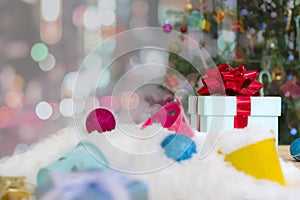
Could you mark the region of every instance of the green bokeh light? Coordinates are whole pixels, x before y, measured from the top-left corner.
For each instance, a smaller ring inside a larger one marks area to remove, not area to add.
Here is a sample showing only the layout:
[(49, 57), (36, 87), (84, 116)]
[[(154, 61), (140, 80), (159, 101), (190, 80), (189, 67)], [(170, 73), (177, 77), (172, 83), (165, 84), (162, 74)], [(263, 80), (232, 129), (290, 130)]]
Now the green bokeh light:
[(31, 49), (31, 57), (34, 61), (39, 62), (40, 62), (46, 59), (48, 55), (49, 51), (47, 46), (43, 43), (37, 43), (33, 45)]

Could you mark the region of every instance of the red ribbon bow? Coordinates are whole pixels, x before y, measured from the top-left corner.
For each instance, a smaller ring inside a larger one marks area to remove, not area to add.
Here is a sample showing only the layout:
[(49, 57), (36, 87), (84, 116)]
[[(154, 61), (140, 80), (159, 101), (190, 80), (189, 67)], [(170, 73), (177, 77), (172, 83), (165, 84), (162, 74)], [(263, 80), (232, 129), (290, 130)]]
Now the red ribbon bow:
[(259, 91), (263, 86), (263, 84), (255, 80), (259, 74), (257, 71), (253, 70), (247, 71), (243, 65), (241, 65), (235, 69), (227, 64), (222, 64), (217, 67), (211, 70), (206, 70), (206, 76), (201, 78), (202, 82), (203, 82), (204, 86), (200, 88), (197, 92), (201, 95), (218, 94), (222, 95), (235, 96), (259, 96)]
[(246, 71), (245, 67), (242, 65), (235, 69), (226, 64), (222, 64), (218, 67), (216, 67), (212, 70), (206, 70), (206, 76), (201, 78), (204, 86), (199, 89), (198, 92), (201, 95), (217, 94), (221, 95), (236, 96), (237, 100), (237, 113), (234, 119), (234, 128), (243, 128), (247, 126), (248, 122), (248, 117), (251, 113), (251, 107), (250, 96), (259, 96), (259, 91), (263, 86), (263, 84), (255, 80), (259, 74), (256, 70)]

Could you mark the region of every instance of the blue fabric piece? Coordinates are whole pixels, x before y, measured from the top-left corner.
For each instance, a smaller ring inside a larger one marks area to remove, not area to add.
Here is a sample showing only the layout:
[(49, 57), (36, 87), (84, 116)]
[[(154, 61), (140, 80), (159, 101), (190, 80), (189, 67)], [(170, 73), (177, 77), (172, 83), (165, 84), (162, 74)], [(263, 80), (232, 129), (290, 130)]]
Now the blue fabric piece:
[(148, 185), (142, 182), (130, 179), (121, 175), (121, 174), (115, 171), (108, 169), (105, 170), (92, 170), (81, 172), (75, 172), (63, 174), (57, 173), (52, 174), (52, 183), (51, 187), (47, 187), (41, 186), (37, 188), (36, 195), (37, 199), (44, 200), (62, 199), (65, 200), (112, 200), (116, 199), (133, 200), (148, 200)]
[(176, 161), (179, 162), (183, 160), (190, 159), (192, 156), (192, 154), (197, 152), (196, 149), (196, 145), (194, 141), (189, 137), (185, 135), (179, 133), (177, 134), (173, 134), (166, 137), (161, 144), (161, 146), (165, 149), (165, 153), (167, 157), (171, 158)]

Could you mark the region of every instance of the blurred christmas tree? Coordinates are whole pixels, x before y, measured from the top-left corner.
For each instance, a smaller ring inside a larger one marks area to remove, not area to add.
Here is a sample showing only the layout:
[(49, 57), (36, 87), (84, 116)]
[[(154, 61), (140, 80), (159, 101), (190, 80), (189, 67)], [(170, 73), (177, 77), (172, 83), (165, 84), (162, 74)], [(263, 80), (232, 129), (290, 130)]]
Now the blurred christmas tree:
[[(248, 70), (253, 69), (261, 71), (259, 80), (264, 83), (263, 94), (266, 96), (282, 96), (282, 115), (280, 118), (280, 144), (290, 144), (295, 138), (299, 137), (300, 125), (300, 66), (299, 62), (300, 28), (300, 0), (254, 0), (250, 2), (246, 0), (213, 0), (213, 11), (203, 11), (200, 2), (200, 8), (194, 8), (190, 1), (187, 1), (185, 12), (181, 12), (182, 20), (173, 25), (173, 30), (182, 31), (183, 34), (196, 35), (199, 40), (199, 45), (203, 45), (203, 38), (209, 38), (217, 41), (217, 49), (218, 53), (214, 60), (216, 64), (227, 63), (234, 67), (243, 64)], [(169, 57), (170, 66), (185, 76), (189, 76), (189, 74), (196, 74), (192, 65), (177, 55), (171, 53)], [(165, 79), (171, 86), (176, 85), (176, 78), (171, 74)], [(196, 75), (190, 83), (196, 83), (192, 86), (197, 87), (197, 81), (200, 77)], [(176, 49), (176, 44), (172, 47)]]
[(300, 129), (300, 108), (299, 65), (298, 46), (297, 41), (298, 32), (296, 19), (299, 13), (299, 1), (289, 0), (256, 0), (249, 3), (245, 0), (238, 0), (238, 5), (239, 17), (242, 22), (247, 35), (249, 39), (249, 50), (247, 56), (247, 62), (251, 64), (251, 60), (259, 60), (261, 71), (266, 75), (261, 78), (265, 85), (264, 90), (264, 95), (269, 95), (282, 96), (282, 115), (280, 118), (280, 144), (290, 144), (292, 140), (299, 136), (298, 132)]

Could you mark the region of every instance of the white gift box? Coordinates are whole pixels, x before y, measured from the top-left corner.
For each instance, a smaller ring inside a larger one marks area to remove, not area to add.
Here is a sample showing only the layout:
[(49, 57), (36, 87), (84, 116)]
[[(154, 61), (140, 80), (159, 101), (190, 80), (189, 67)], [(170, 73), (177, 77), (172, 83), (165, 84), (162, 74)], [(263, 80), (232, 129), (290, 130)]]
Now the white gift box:
[[(197, 130), (201, 132), (220, 131), (225, 131), (230, 130), (234, 128), (234, 117), (237, 113), (237, 98), (234, 96), (193, 96), (189, 98), (188, 111), (191, 116), (191, 126)], [(250, 97), (251, 107), (250, 116), (248, 116), (248, 126), (251, 125), (252, 126), (259, 125), (263, 127), (268, 130), (272, 130), (275, 134), (276, 144), (278, 144), (278, 118), (281, 114), (281, 97), (256, 97)]]

